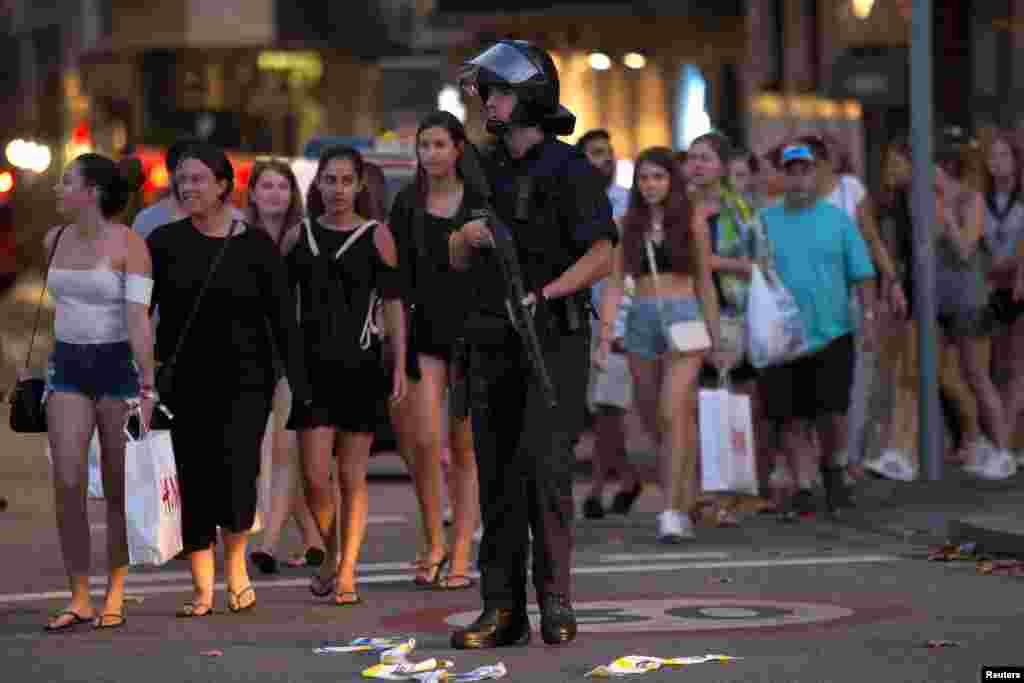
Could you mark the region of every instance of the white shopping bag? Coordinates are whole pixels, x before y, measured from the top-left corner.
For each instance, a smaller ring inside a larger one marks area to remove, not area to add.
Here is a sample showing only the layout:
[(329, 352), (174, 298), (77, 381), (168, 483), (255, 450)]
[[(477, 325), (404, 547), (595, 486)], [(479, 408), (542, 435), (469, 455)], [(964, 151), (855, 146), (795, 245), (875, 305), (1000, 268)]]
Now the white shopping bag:
[[(102, 472), (100, 462), (101, 449), (97, 431), (94, 430), (88, 449), (88, 483), (87, 496), (91, 499), (104, 499), (102, 480)], [(46, 456), (52, 465), (52, 453), (48, 440), (45, 449)]]
[(755, 264), (752, 269), (747, 310), (747, 349), (751, 364), (757, 368), (784, 363), (806, 353), (808, 342), (806, 330), (794, 297), (773, 271), (761, 271)]
[(174, 558), (183, 550), (181, 523), (181, 507), (177, 475), (170, 432), (165, 430), (147, 432), (138, 440), (129, 438), (126, 448), (126, 463), (125, 470), (127, 535), (130, 564), (159, 566)]
[(699, 425), (702, 491), (758, 494), (758, 483), (755, 459), (750, 399), (746, 396), (731, 393), (726, 389), (699, 391)]

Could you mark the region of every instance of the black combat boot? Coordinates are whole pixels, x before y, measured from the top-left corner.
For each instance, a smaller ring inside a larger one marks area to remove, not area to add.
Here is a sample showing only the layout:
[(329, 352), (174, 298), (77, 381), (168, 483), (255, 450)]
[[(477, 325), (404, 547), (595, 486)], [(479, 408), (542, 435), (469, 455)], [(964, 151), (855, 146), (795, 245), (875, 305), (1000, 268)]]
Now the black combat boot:
[(541, 633), (543, 641), (550, 645), (564, 644), (573, 641), (577, 634), (577, 622), (573, 608), (567, 596), (556, 593), (546, 593), (540, 598), (541, 621)]
[(485, 608), (479, 618), (467, 627), (455, 631), (451, 637), (451, 646), (456, 649), (479, 649), (528, 644), (530, 639), (530, 623), (524, 606), (512, 609), (504, 608)]

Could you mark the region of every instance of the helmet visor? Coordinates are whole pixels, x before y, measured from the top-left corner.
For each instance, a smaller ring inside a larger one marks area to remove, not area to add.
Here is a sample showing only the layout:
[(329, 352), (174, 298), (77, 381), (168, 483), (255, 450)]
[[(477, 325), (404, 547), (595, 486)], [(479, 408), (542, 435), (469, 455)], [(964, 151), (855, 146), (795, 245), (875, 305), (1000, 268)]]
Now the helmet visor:
[(465, 64), (460, 76), (460, 84), (464, 90), (473, 95), (479, 93), (481, 71), (490, 72), (485, 75), (512, 85), (524, 83), (543, 74), (540, 68), (515, 47), (507, 43), (498, 43)]

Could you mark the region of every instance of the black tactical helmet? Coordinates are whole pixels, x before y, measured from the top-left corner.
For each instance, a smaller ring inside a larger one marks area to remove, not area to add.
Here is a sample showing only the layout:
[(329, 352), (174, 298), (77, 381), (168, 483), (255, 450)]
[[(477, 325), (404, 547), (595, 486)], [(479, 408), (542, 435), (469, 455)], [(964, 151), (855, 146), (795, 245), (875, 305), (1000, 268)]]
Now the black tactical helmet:
[[(504, 39), (466, 63), (460, 77), (460, 83), (465, 91), (472, 96), (479, 95), (482, 102), (486, 103), (491, 87), (504, 87), (513, 90), (519, 99), (511, 123), (517, 125), (538, 125), (547, 132), (557, 135), (570, 135), (575, 127), (575, 116), (559, 104), (560, 89), (557, 70), (551, 57), (547, 52), (525, 41)], [(493, 133), (503, 133), (508, 124), (488, 121), (488, 129)]]

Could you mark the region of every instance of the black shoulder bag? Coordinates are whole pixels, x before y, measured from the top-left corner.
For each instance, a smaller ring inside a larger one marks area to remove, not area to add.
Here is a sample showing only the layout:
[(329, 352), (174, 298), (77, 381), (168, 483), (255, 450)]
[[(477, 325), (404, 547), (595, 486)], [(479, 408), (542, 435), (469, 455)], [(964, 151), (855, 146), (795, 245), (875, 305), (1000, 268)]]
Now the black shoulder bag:
[[(11, 399), (10, 428), (17, 433), (47, 433), (47, 419), (43, 398), (45, 391), (45, 380), (41, 378), (29, 378), (17, 382)], [(33, 330), (25, 361), (25, 369), (28, 370), (32, 351), (37, 334), (41, 316), (43, 301), (47, 287), (49, 272), (51, 268), (59, 241), (67, 226), (65, 225), (58, 230), (49, 254), (42, 288), (39, 297)]]
[(175, 365), (189, 331), (200, 308), (202, 300), (210, 284), (234, 234), (238, 221), (233, 221), (231, 228), (220, 249), (215, 256), (206, 278), (201, 287), (191, 311), (179, 335), (173, 352), (166, 362), (160, 365), (155, 375), (155, 385), (161, 405), (154, 414), (152, 429), (162, 429), (166, 428), (159, 417), (161, 413), (166, 417), (173, 417), (166, 411), (167, 399), (173, 399)]

